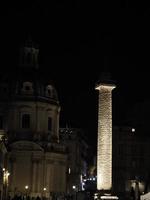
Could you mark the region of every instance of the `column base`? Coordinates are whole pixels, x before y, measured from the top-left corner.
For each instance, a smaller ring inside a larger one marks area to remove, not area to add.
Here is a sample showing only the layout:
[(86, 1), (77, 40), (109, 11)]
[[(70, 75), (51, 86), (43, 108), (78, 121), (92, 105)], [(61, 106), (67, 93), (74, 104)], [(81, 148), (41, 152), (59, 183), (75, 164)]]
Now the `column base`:
[(109, 200), (107, 199), (112, 200), (116, 200), (120, 199), (116, 196), (111, 196), (113, 195), (109, 196), (100, 196), (100, 199), (103, 200)]
[(98, 191), (98, 192), (94, 194), (94, 199), (97, 200), (118, 200), (119, 198), (115, 195), (105, 193)]

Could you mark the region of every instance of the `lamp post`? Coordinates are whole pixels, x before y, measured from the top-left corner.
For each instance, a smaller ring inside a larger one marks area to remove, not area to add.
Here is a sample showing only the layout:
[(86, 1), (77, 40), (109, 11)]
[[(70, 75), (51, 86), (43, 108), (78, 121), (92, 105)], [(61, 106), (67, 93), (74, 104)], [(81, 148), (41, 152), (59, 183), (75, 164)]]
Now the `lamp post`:
[(75, 200), (77, 200), (77, 189), (76, 185), (73, 185), (72, 188), (74, 192), (75, 198)]
[(46, 190), (47, 190), (45, 186), (43, 189), (43, 199), (46, 199)]
[(25, 187), (25, 194), (26, 200), (28, 195), (28, 190), (29, 186), (27, 184)]

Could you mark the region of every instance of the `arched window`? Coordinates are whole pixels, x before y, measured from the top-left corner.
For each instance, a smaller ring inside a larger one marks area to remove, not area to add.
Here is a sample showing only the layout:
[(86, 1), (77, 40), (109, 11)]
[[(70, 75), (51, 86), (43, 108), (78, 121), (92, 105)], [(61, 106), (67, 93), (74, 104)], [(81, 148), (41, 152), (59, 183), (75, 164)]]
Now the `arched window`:
[(23, 85), (22, 89), (22, 93), (25, 94), (32, 95), (33, 93), (33, 84), (30, 82), (24, 82)]
[(50, 85), (49, 84), (46, 88), (46, 96), (51, 97), (52, 95), (52, 86)]
[(22, 126), (21, 127), (25, 129), (31, 128), (30, 127), (30, 114), (23, 114), (22, 117)]

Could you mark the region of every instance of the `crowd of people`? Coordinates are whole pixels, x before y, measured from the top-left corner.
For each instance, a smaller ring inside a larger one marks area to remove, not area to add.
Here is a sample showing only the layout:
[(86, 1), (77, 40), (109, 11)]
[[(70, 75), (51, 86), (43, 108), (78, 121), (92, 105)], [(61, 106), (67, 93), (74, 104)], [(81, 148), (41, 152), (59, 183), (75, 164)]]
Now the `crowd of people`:
[(72, 195), (64, 195), (66, 194), (58, 195), (54, 194), (48, 198), (44, 196), (40, 197), (40, 196), (35, 197), (31, 197), (27, 195), (15, 195), (12, 199), (10, 196), (6, 199), (11, 200), (73, 200), (74, 198), (74, 196)]

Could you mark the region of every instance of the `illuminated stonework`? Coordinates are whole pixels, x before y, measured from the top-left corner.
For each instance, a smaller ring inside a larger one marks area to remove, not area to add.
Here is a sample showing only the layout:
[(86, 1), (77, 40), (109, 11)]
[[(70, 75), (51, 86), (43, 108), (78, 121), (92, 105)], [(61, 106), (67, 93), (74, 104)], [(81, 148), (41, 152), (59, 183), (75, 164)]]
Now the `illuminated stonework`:
[(99, 84), (95, 89), (99, 90), (99, 100), (98, 119), (98, 132), (97, 151), (97, 189), (100, 190), (111, 190), (112, 186), (112, 91), (115, 87), (115, 85), (109, 84)]

